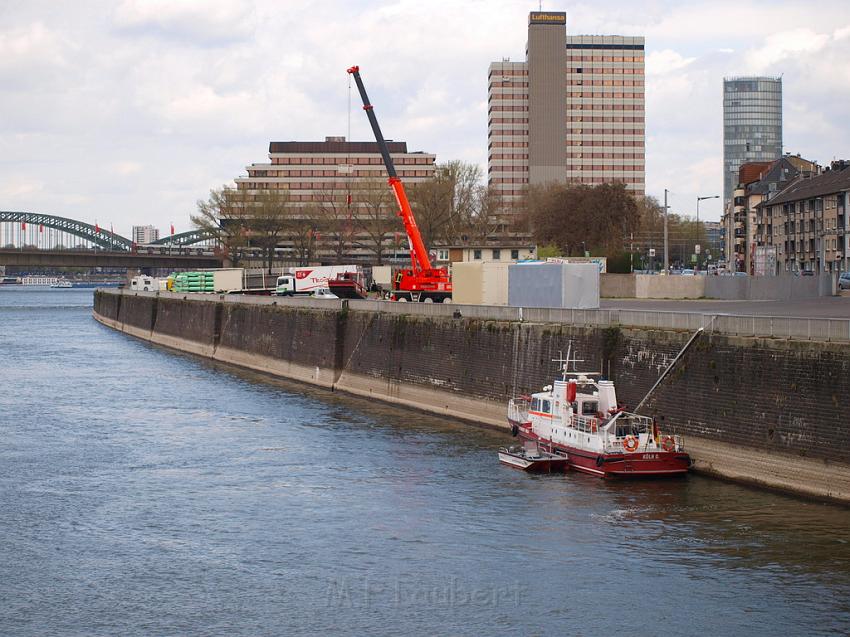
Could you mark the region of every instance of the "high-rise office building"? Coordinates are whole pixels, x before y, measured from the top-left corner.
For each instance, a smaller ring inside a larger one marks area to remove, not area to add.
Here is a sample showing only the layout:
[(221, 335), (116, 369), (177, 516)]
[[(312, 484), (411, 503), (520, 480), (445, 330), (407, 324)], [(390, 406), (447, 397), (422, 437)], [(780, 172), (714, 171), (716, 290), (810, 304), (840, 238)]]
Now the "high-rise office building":
[(763, 161), (772, 162), (782, 156), (782, 79), (767, 77), (735, 77), (724, 79), (723, 88), (724, 148), (724, 205), (728, 207), (738, 182), (739, 170), (742, 164)]
[(132, 226), (132, 241), (138, 245), (144, 245), (152, 243), (158, 240), (160, 237), (159, 229), (151, 225), (147, 225), (143, 226)]
[(632, 192), (643, 195), (645, 187), (645, 148), (644, 39), (640, 37), (610, 36), (566, 36), (566, 14), (562, 12), (533, 12), (529, 14), (526, 62), (501, 61), (490, 63), (488, 89), (488, 180), (508, 204), (519, 199), (527, 185), (556, 181), (589, 184), (621, 182)]

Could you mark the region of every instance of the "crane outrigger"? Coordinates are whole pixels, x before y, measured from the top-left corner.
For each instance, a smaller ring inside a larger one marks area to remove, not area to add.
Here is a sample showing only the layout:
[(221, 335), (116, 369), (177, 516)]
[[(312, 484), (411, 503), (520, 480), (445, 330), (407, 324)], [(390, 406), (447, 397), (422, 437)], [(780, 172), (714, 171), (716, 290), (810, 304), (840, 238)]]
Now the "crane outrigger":
[(451, 279), (447, 268), (433, 267), (419, 230), (402, 182), (397, 173), (359, 72), (359, 66), (353, 66), (346, 70), (354, 78), (363, 103), (363, 108), (367, 115), (387, 171), (389, 184), (393, 191), (399, 207), (398, 214), (402, 219), (409, 243), (411, 268), (398, 271), (393, 282), (393, 295), (397, 300), (442, 302), (451, 299), (452, 291)]

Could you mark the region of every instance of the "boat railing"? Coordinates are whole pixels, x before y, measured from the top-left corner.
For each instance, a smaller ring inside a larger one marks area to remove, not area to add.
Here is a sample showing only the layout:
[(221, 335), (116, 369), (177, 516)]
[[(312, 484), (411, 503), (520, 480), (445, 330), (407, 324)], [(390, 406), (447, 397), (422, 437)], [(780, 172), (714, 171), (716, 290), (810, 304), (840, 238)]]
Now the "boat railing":
[(573, 417), (572, 426), (577, 430), (588, 433), (597, 433), (598, 429), (603, 423), (598, 417), (575, 415)]
[(518, 422), (527, 422), (529, 418), (528, 414), (530, 407), (530, 400), (523, 398), (514, 398), (509, 401), (508, 406), (508, 418), (513, 421)]
[[(657, 438), (657, 446), (653, 436), (645, 436), (634, 451), (637, 452), (655, 452), (660, 450), (665, 451), (681, 452), (684, 451), (684, 436), (676, 434), (663, 434)], [(630, 436), (615, 436), (611, 435), (603, 439), (603, 449), (607, 452), (622, 452), (625, 448), (625, 441)]]

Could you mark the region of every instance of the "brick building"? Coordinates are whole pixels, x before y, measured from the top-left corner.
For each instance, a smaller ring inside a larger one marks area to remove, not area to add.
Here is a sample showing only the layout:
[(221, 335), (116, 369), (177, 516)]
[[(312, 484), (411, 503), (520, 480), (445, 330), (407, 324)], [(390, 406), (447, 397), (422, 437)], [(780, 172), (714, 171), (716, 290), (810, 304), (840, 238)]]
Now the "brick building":
[(517, 202), (528, 185), (555, 181), (591, 184), (622, 182), (632, 192), (641, 196), (645, 189), (645, 146), (644, 37), (566, 35), (566, 13), (558, 12), (533, 12), (529, 14), (526, 62), (501, 61), (490, 63), (488, 77), (488, 179), (508, 204)]

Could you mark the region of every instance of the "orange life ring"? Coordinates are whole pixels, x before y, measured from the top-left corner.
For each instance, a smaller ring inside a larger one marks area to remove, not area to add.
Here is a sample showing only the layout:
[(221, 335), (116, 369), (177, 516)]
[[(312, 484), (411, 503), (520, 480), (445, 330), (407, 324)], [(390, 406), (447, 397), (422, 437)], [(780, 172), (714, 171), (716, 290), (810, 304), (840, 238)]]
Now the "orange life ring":
[(675, 439), (671, 436), (668, 435), (663, 438), (661, 444), (662, 449), (667, 452), (673, 451), (675, 448)]
[(629, 452), (633, 452), (637, 450), (639, 445), (639, 441), (636, 437), (632, 435), (627, 435), (624, 439), (622, 444), (625, 450)]

